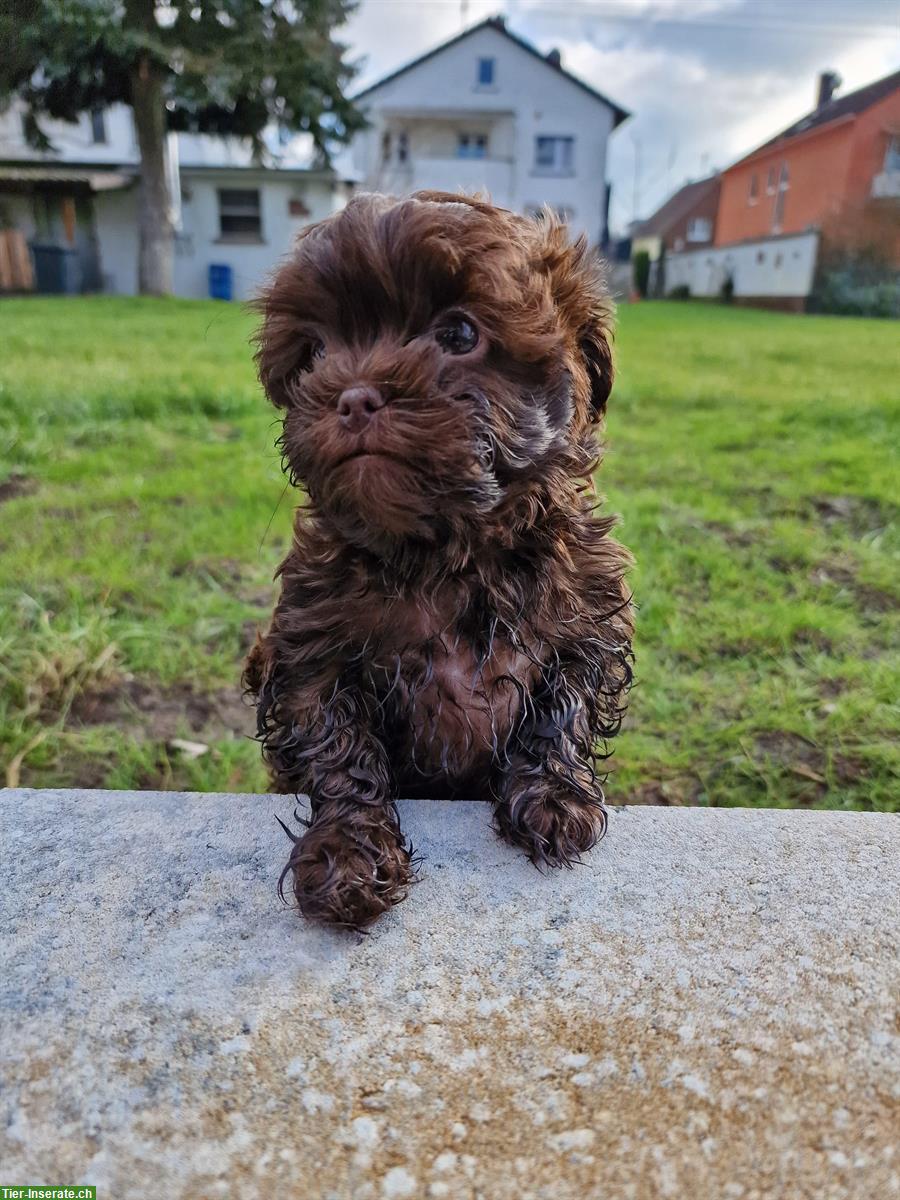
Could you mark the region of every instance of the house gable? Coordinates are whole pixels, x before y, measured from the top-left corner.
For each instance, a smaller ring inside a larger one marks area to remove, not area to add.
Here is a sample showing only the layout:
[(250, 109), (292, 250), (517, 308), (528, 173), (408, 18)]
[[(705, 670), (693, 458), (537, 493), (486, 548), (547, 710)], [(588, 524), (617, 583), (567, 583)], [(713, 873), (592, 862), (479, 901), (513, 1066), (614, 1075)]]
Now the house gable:
[[(354, 98), (355, 102), (382, 100), (389, 94), (392, 98), (399, 92), (406, 93), (407, 87), (395, 87), (401, 81), (418, 91), (418, 85), (432, 79), (435, 59), (450, 54), (456, 63), (470, 62), (471, 70), (462, 82), (477, 102), (486, 101), (491, 94), (500, 95), (503, 90), (502, 77), (489, 84), (480, 83), (477, 64), (482, 50), (487, 54), (492, 40), (507, 51), (512, 48), (521, 53), (522, 63), (538, 64), (554, 76), (608, 109), (613, 114), (612, 129), (631, 116), (629, 112), (562, 67), (558, 60), (544, 55), (528, 42), (508, 30), (501, 18), (489, 18), (443, 43), (361, 91)], [(545, 78), (537, 86), (548, 85)]]

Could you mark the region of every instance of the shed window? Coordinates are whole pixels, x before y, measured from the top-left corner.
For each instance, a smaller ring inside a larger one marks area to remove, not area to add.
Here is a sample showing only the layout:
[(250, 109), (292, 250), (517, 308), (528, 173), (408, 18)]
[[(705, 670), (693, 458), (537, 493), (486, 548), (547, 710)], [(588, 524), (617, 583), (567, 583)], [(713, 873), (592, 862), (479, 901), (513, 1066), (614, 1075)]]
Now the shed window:
[(258, 189), (220, 189), (218, 193), (219, 203), (220, 231), (222, 239), (243, 240), (258, 240), (261, 236), (260, 193)]
[(570, 175), (574, 172), (574, 137), (568, 136), (538, 136), (535, 140), (535, 169), (545, 174)]
[(491, 57), (483, 57), (478, 59), (477, 72), (477, 80), (478, 86), (485, 87), (489, 87), (493, 86), (495, 78), (495, 59)]

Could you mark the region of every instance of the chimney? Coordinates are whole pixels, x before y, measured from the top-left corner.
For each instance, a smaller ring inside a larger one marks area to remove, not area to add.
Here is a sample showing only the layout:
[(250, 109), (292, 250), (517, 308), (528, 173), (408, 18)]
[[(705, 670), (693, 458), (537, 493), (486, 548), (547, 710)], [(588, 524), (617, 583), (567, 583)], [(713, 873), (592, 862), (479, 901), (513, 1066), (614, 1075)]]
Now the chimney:
[(840, 86), (842, 81), (840, 76), (834, 71), (826, 71), (819, 74), (818, 89), (818, 94), (816, 108), (818, 110), (824, 107), (831, 102), (834, 93)]
[(561, 68), (562, 62), (561, 53), (559, 49), (553, 47), (546, 55), (546, 61), (551, 65), (557, 68)]

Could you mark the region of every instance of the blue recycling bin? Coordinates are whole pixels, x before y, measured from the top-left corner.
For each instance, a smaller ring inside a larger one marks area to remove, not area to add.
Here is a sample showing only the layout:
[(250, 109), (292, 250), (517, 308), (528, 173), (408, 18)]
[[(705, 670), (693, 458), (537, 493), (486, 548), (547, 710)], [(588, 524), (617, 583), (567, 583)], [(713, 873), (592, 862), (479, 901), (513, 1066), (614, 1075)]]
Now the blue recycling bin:
[(227, 301), (231, 301), (233, 297), (233, 276), (231, 266), (226, 264), (210, 264), (208, 269), (209, 277), (209, 295), (211, 299)]

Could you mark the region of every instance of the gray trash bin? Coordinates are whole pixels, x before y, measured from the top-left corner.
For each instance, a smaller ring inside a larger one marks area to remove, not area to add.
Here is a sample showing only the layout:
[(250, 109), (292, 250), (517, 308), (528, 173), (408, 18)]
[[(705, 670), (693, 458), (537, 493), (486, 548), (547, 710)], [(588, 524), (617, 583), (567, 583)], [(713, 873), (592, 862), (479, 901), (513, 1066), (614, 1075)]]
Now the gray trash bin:
[(30, 247), (34, 263), (36, 290), (41, 293), (58, 294), (78, 294), (81, 290), (81, 267), (77, 250), (53, 244), (31, 243)]

